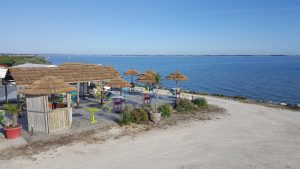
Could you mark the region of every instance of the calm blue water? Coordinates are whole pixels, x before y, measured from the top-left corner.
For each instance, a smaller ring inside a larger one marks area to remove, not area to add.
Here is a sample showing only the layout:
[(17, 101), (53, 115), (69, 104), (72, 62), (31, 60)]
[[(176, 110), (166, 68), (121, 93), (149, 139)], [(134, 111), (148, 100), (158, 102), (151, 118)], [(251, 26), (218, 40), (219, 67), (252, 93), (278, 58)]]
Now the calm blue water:
[[(170, 73), (178, 70), (190, 77), (188, 81), (180, 82), (179, 86), (185, 89), (195, 91), (206, 92), (212, 94), (221, 94), (233, 96), (245, 96), (252, 99), (259, 100), (264, 100), (289, 103), (300, 103), (300, 57), (292, 56), (196, 56), (179, 57), (175, 56), (153, 56), (149, 57), (143, 56), (119, 56), (71, 56), (71, 57), (55, 55), (47, 55), (53, 64), (60, 64), (64, 62), (77, 62), (90, 63), (115, 66), (118, 71), (122, 73), (131, 68), (134, 68), (141, 72), (151, 69), (160, 72), (165, 77)], [(162, 84), (166, 87), (174, 87), (175, 82), (164, 80)]]

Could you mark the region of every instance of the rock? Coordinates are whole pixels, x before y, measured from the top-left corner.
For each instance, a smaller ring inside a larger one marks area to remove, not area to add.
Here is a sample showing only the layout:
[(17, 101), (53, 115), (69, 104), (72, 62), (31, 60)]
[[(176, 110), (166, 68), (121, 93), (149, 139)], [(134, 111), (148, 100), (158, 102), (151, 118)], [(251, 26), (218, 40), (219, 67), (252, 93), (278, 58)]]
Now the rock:
[(150, 119), (150, 120), (154, 122), (155, 123), (159, 123), (161, 119), (161, 113), (156, 113), (151, 111), (150, 113), (149, 111)]

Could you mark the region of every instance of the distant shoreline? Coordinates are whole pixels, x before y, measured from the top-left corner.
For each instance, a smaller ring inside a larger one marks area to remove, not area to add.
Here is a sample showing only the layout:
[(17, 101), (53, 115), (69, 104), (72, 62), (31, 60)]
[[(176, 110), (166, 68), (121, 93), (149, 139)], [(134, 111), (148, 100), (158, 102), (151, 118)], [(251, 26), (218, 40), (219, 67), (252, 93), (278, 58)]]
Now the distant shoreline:
[(21, 56), (37, 56), (35, 55), (44, 56), (54, 55), (57, 56), (75, 56), (73, 57), (80, 56), (89, 56), (102, 57), (113, 56), (120, 57), (139, 56), (147, 56), (151, 57), (156, 56), (164, 56), (169, 57), (167, 56), (174, 57), (193, 57), (212, 56), (223, 56), (221, 57), (236, 56), (248, 57), (255, 56), (272, 56), (279, 57), (286, 56), (295, 57), (299, 57), (300, 55), (300, 54), (291, 55), (287, 54), (252, 54), (228, 54), (66, 54), (52, 53), (54, 54), (48, 53), (49, 54), (37, 53), (0, 53), (0, 55)]

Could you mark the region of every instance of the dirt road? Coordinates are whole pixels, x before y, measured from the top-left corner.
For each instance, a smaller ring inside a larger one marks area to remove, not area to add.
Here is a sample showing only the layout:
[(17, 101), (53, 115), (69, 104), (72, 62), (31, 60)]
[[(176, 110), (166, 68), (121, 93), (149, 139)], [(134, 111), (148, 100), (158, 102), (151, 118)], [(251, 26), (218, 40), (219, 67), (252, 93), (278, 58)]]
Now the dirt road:
[(252, 169), (271, 168), (276, 168), (280, 169), (287, 168), (300, 168), (300, 113), (287, 110), (282, 110), (251, 104), (245, 104), (230, 100), (211, 97), (207, 97), (210, 104), (214, 104), (227, 109), (227, 115), (220, 116), (220, 119), (211, 120), (202, 122), (201, 121), (178, 125), (167, 129), (157, 129), (132, 137), (124, 137), (117, 139), (107, 141), (102, 144), (93, 144), (79, 143), (54, 149), (35, 156), (36, 160), (19, 158), (8, 161), (1, 161), (0, 168), (5, 169), (9, 168), (52, 169), (81, 169), (85, 168), (122, 169), (190, 169), (207, 168), (211, 169), (230, 168)]

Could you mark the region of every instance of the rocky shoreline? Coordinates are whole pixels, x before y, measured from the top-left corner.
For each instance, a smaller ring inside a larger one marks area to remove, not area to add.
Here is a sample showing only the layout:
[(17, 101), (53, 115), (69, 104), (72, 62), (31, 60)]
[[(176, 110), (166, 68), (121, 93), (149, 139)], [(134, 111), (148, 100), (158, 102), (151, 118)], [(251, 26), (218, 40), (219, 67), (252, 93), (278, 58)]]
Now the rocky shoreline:
[[(192, 91), (188, 90), (184, 90), (183, 89), (184, 93), (186, 93), (194, 95), (213, 96), (215, 97), (224, 98), (232, 100), (240, 101), (240, 102), (256, 104), (263, 105), (269, 107), (280, 108), (292, 110), (296, 111), (300, 111), (300, 103), (298, 104), (294, 104), (288, 103), (278, 102), (263, 100), (256, 100), (250, 99), (244, 96), (229, 96), (221, 94), (211, 94), (203, 92)], [(169, 90), (171, 89), (166, 87), (162, 87), (160, 89), (165, 90)]]

